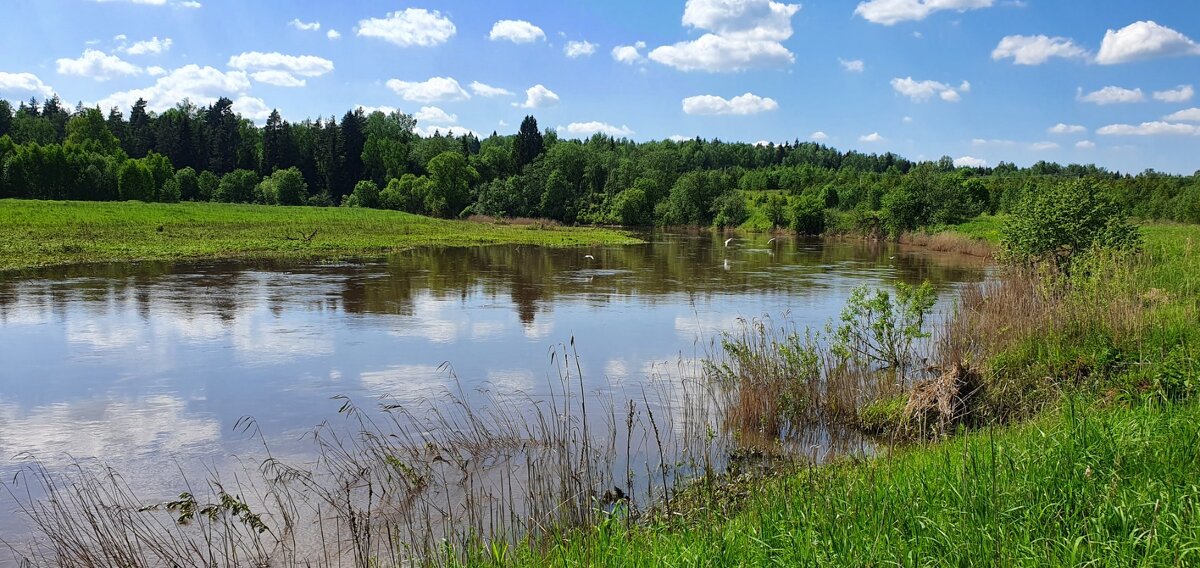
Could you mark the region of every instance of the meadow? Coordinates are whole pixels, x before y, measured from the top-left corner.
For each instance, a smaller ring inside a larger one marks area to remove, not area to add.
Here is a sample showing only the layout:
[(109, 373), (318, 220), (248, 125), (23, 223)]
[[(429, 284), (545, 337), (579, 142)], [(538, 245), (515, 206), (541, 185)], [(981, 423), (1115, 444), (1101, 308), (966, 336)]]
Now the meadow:
[(561, 247), (628, 244), (640, 242), (622, 232), (601, 229), (561, 227), (547, 222), (512, 223), (503, 221), (479, 222), (441, 220), (394, 211), (353, 208), (282, 207), (209, 203), (80, 202), (0, 200), (0, 272), (56, 265), (84, 263), (243, 258), (333, 258), (377, 255), (416, 246), (471, 246), (503, 243)]

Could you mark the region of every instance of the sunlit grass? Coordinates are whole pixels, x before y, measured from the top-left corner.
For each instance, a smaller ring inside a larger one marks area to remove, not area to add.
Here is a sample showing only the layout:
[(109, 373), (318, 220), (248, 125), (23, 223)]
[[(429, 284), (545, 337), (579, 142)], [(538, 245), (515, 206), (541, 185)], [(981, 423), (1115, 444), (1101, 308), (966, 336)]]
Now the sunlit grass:
[(157, 204), (134, 202), (64, 202), (0, 200), (0, 271), (76, 263), (151, 260), (178, 260), (212, 258), (337, 257), (381, 254), (419, 245), (464, 246), (507, 243), (565, 247), (569, 246), (637, 243), (635, 239), (617, 231), (533, 224), (517, 225), (440, 220), (397, 212), (366, 209), (259, 206), (203, 203)]

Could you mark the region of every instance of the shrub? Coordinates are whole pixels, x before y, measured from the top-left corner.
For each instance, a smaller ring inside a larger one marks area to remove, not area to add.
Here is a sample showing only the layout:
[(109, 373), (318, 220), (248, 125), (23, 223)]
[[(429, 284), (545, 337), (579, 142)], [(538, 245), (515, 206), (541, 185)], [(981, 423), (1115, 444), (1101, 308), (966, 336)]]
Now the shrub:
[(1141, 244), (1140, 229), (1129, 221), (1124, 212), (1103, 186), (1093, 179), (1079, 179), (1063, 183), (1053, 184), (1038, 191), (1029, 191), (1016, 208), (1009, 222), (1002, 228), (1001, 243), (1003, 258), (1013, 262), (1033, 264), (1047, 262), (1065, 270), (1079, 255), (1098, 248), (1123, 251), (1136, 250)]
[(120, 195), (123, 200), (153, 201), (155, 197), (154, 175), (149, 168), (139, 160), (126, 160), (120, 167), (118, 175), (118, 186)]
[(825, 211), (824, 202), (814, 194), (808, 193), (796, 199), (792, 206), (791, 217), (791, 229), (799, 234), (808, 235), (819, 235), (825, 231)]

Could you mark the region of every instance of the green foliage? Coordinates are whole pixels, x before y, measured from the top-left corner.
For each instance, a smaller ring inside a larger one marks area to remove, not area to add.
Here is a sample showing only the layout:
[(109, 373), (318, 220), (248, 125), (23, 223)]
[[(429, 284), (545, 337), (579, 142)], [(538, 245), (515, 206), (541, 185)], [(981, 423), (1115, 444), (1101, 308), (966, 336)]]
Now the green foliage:
[(463, 155), (457, 152), (443, 152), (429, 161), (427, 168), (430, 173), (429, 192), (425, 199), (426, 210), (432, 215), (440, 217), (456, 217), (467, 208), (470, 198), (470, 189), (478, 178), (478, 174), (467, 162)]
[(635, 187), (626, 190), (618, 194), (613, 201), (612, 210), (619, 224), (626, 226), (646, 226), (653, 223), (653, 211), (649, 199), (644, 190)]
[(153, 174), (150, 168), (140, 160), (127, 160), (121, 165), (118, 175), (118, 186), (121, 199), (128, 201), (135, 200), (147, 202), (154, 201), (156, 196), (156, 191)]
[(66, 126), (67, 142), (79, 145), (90, 151), (106, 154), (114, 154), (120, 150), (120, 142), (109, 129), (104, 117), (98, 108), (89, 108), (71, 118)]
[(1136, 250), (1142, 241), (1138, 227), (1130, 223), (1126, 213), (1111, 196), (1105, 187), (1093, 180), (1082, 179), (1050, 185), (1037, 192), (1028, 193), (1018, 206), (1003, 229), (1001, 243), (1006, 258), (1013, 262), (1030, 263), (1046, 262), (1065, 269), (1080, 255), (1097, 248), (1123, 251)]
[(259, 182), (259, 178), (255, 172), (248, 170), (234, 170), (222, 176), (212, 200), (223, 203), (249, 203), (254, 200), (256, 188)]
[[(198, 174), (197, 183), (198, 193), (196, 199), (199, 201), (213, 201), (217, 194), (219, 188), (220, 180), (213, 172), (206, 170)], [(181, 183), (181, 190), (184, 187)]]
[(380, 208), (380, 191), (378, 186), (372, 181), (360, 181), (355, 186), (351, 195), (344, 199), (341, 205), (344, 207), (355, 207), (376, 208)]
[(894, 370), (902, 377), (907, 376), (907, 371), (918, 359), (912, 343), (929, 336), (923, 328), (936, 300), (935, 290), (929, 281), (915, 287), (901, 282), (896, 284), (894, 295), (882, 289), (872, 292), (866, 285), (853, 290), (836, 324), (831, 324), (829, 332), (833, 340), (831, 349), (842, 359), (865, 365), (881, 365)]
[(791, 216), (788, 211), (788, 202), (786, 197), (780, 194), (772, 194), (767, 199), (765, 206), (765, 214), (773, 228), (788, 226)]
[(714, 212), (713, 223), (717, 228), (736, 227), (746, 221), (750, 215), (747, 209), (745, 197), (741, 191), (734, 190), (726, 193), (717, 198), (712, 205)]
[(806, 235), (819, 235), (825, 232), (826, 218), (826, 212), (822, 200), (810, 192), (795, 199), (791, 208), (791, 219), (790, 226), (792, 230), (799, 234)]
[(201, 193), (200, 188), (199, 177), (194, 169), (190, 167), (185, 167), (176, 172), (174, 178), (174, 182), (179, 191), (179, 200), (194, 201), (200, 198)]
[(258, 191), (262, 198), (260, 202), (268, 204), (289, 205), (293, 206), (306, 204), (308, 197), (308, 187), (300, 171), (295, 167), (277, 170), (273, 174), (263, 179), (259, 186)]

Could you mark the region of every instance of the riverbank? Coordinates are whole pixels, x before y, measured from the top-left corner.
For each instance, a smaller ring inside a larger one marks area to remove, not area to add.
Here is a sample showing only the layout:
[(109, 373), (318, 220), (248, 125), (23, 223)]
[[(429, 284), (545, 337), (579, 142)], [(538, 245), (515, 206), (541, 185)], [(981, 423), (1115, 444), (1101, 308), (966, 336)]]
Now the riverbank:
[(48, 266), (86, 263), (173, 260), (259, 258), (335, 258), (384, 254), (416, 246), (470, 246), (494, 244), (523, 244), (556, 247), (634, 244), (641, 241), (615, 230), (561, 227), (549, 224), (515, 224), (441, 220), (392, 211), (351, 208), (323, 208), (191, 203), (169, 204), (130, 202), (68, 202), (0, 200), (0, 273)]
[[(681, 515), (660, 516), (649, 522), (626, 523), (618, 516), (596, 527), (511, 551), (506, 561), (513, 565), (733, 566), (746, 565), (955, 565), (1074, 566), (1097, 561), (1113, 565), (1181, 566), (1195, 563), (1200, 545), (1200, 505), (1194, 480), (1200, 473), (1200, 405), (1195, 401), (1200, 393), (1200, 226), (1155, 223), (1143, 228), (1144, 247), (1137, 257), (1100, 256), (1083, 261), (1069, 275), (1013, 274), (963, 295), (959, 311), (937, 335), (942, 352), (970, 366), (973, 379), (952, 393), (959, 407), (939, 443), (893, 446), (889, 440), (912, 439), (909, 397), (881, 402), (893, 412), (883, 427), (883, 455), (865, 460), (850, 460), (740, 480), (698, 481), (689, 490), (696, 505)], [(985, 243), (1000, 220), (987, 219), (949, 230)]]

